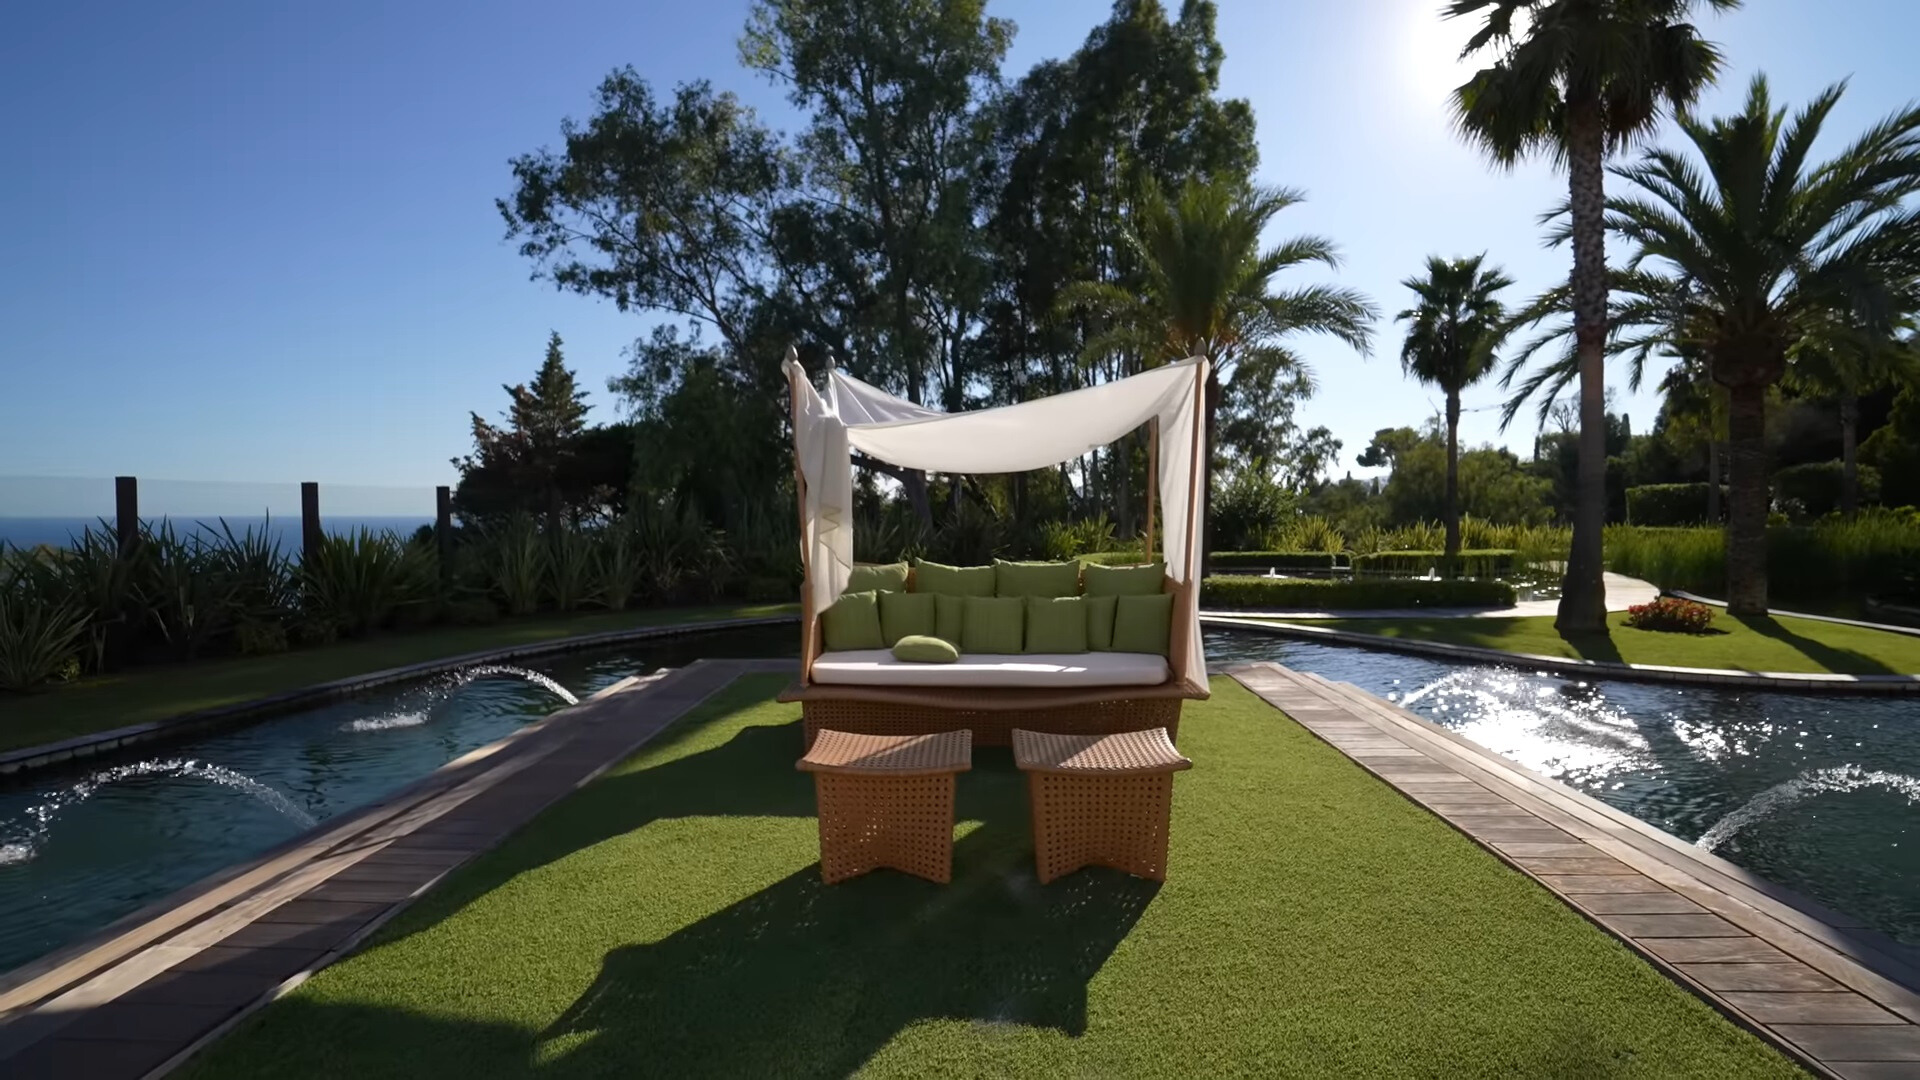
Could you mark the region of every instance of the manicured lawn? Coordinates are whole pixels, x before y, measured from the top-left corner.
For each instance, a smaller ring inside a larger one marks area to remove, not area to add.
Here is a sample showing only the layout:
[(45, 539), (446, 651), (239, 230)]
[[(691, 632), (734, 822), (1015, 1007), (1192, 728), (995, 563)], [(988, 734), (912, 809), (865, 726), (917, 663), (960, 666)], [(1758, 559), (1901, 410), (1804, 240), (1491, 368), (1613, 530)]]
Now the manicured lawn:
[(629, 628), (786, 613), (798, 610), (792, 605), (719, 606), (595, 613), (507, 620), (491, 626), (431, 628), (267, 656), (137, 668), (25, 695), (0, 694), (0, 750), (41, 744), (112, 728), (163, 719), (191, 711), (235, 703), (359, 674), (472, 652)]
[(1789, 617), (1741, 620), (1719, 612), (1708, 633), (1697, 635), (1638, 630), (1625, 626), (1626, 612), (1609, 614), (1609, 634), (1565, 638), (1553, 627), (1553, 617), (1426, 619), (1348, 619), (1311, 621), (1311, 625), (1391, 637), (1468, 645), (1528, 654), (1616, 662), (1758, 671), (1864, 674), (1920, 673), (1920, 637)]
[(1092, 869), (1042, 887), (1033, 878), (1023, 782), (1005, 750), (975, 750), (975, 770), (960, 777), (954, 884), (945, 888), (884, 870), (832, 888), (819, 883), (811, 781), (792, 767), (799, 750), (796, 707), (768, 703), (781, 678), (736, 683), (638, 755), (546, 814), (401, 915), (365, 949), (271, 1006), (185, 1070), (192, 1077), (837, 1077), (859, 1070), (874, 1076), (1427, 1076), (1788, 1077), (1798, 1070), (1513, 871), (1226, 679), (1185, 717), (1180, 745), (1198, 764), (1177, 780), (1170, 879), (1166, 886)]

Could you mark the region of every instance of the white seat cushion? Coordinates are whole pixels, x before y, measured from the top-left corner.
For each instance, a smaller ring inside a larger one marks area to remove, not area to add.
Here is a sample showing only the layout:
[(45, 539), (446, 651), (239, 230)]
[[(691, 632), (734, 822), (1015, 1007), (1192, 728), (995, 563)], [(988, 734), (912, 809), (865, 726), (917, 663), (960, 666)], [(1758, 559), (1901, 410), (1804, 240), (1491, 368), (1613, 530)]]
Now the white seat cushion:
[(889, 650), (852, 650), (822, 653), (813, 665), (812, 679), (822, 684), (900, 687), (974, 687), (1061, 688), (1159, 685), (1170, 676), (1166, 659), (1157, 654), (1094, 652), (1071, 654), (962, 654), (958, 662), (947, 664), (912, 663), (897, 660)]

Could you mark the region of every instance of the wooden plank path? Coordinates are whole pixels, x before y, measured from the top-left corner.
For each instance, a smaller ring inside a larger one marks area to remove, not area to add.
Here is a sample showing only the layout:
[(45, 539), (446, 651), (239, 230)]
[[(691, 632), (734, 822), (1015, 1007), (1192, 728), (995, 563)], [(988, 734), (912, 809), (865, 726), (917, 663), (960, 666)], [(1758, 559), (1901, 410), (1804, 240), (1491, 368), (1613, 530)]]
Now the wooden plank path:
[(1233, 668), (1228, 673), (1318, 736), (1542, 885), (1732, 1018), (1767, 1038), (1822, 1075), (1853, 1080), (1920, 1079), (1920, 974), (1906, 949), (1870, 928), (1791, 893), (1565, 786), (1539, 776), (1409, 712), (1345, 684), (1263, 663)]
[(373, 806), (340, 816), (281, 849), (208, 879), (121, 920), (92, 939), (10, 974), (0, 985), (0, 1075), (13, 1080), (44, 1077), (114, 1080), (163, 1074), (258, 1008), (344, 955), (454, 868), (495, 845), (542, 810), (605, 771), (711, 694), (749, 671), (790, 671), (793, 661), (698, 661), (678, 671), (624, 682), (463, 757)]

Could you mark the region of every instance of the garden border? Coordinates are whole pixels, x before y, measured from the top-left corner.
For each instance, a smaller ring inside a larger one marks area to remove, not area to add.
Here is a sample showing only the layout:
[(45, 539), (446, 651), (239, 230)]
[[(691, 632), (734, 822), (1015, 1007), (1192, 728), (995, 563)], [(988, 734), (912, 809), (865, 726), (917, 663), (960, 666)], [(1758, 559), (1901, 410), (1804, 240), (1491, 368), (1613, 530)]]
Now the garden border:
[(722, 619), (640, 627), (559, 638), (468, 653), (350, 676), (254, 699), (180, 714), (172, 717), (0, 753), (0, 786), (19, 779), (24, 773), (99, 755), (121, 748), (170, 739), (265, 718), (387, 684), (418, 679), (474, 665), (565, 653), (634, 641), (726, 630), (797, 623), (798, 614)]
[(1692, 668), (1620, 663), (1538, 655), (1325, 628), (1295, 622), (1258, 620), (1203, 612), (1201, 625), (1248, 629), (1284, 637), (1331, 642), (1393, 652), (1428, 655), (1484, 663), (1523, 665), (1562, 675), (1604, 677), (1641, 682), (1824, 694), (1920, 695), (1920, 675), (1851, 675), (1828, 673), (1746, 672), (1730, 669)]

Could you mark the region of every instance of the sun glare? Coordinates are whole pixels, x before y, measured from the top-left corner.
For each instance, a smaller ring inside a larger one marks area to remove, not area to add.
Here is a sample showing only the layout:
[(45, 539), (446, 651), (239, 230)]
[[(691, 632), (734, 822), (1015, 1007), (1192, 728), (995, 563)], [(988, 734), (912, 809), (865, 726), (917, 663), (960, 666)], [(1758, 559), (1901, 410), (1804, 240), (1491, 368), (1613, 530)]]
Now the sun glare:
[(1400, 80), (1404, 91), (1423, 111), (1444, 111), (1448, 95), (1471, 75), (1474, 66), (1457, 58), (1474, 30), (1472, 19), (1445, 20), (1441, 15), (1441, 5), (1433, 0), (1406, 0), (1399, 10), (1401, 55)]

